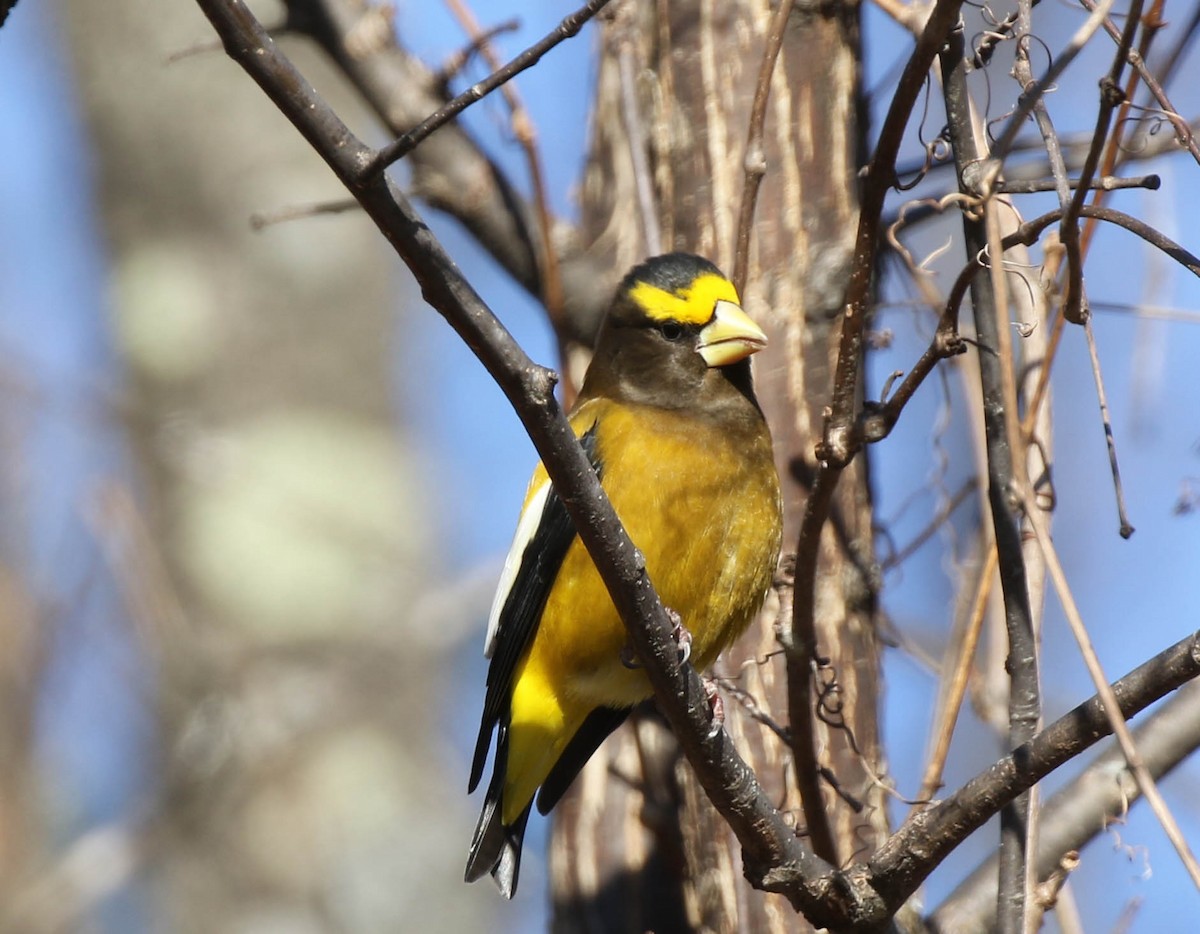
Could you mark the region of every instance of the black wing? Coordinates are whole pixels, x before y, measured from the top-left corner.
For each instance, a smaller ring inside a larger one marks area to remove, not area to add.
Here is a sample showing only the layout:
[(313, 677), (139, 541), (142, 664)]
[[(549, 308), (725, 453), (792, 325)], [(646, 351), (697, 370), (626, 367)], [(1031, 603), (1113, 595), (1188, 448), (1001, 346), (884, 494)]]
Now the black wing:
[[(535, 633), (552, 586), (567, 552), (576, 535), (574, 524), (556, 492), (552, 486), (544, 504), (541, 518), (522, 555), (520, 566), (501, 611), (488, 675), (484, 706), (469, 783), (469, 791), (474, 791), (482, 777), (493, 732), (502, 719), (507, 720), (515, 670)], [(579, 440), (597, 474), (601, 476), (601, 466), (596, 451), (596, 427), (594, 424)]]

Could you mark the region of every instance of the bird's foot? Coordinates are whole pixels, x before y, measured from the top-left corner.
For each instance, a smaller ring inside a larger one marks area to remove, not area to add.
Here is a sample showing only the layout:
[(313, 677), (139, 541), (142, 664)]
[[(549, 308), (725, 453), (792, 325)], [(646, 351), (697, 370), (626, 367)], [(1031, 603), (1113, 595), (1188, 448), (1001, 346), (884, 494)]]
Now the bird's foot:
[[(666, 612), (672, 623), (672, 635), (678, 646), (679, 664), (685, 664), (690, 659), (692, 644), (692, 635), (683, 624), (682, 619), (677, 612), (669, 608), (665, 608)], [(643, 668), (631, 644), (627, 641), (618, 654), (623, 667), (632, 670)]]
[(725, 711), (724, 704), (715, 679), (704, 677), (702, 681), (711, 713), (711, 724), (707, 739), (713, 739), (722, 729), (725, 722)]

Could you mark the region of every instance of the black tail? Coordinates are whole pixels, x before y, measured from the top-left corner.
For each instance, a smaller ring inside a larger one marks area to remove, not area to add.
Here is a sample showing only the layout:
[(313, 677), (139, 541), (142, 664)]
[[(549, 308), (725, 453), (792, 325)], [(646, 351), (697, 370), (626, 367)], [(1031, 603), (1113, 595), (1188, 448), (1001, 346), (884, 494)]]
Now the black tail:
[[(509, 717), (505, 715), (498, 724), (495, 762), (481, 813), (470, 848), (465, 875), (466, 882), (474, 882), (490, 871), (502, 895), (511, 899), (517, 886), (523, 837), (533, 801), (528, 803), (518, 818), (510, 825), (504, 825), (502, 795), (507, 766)], [(545, 815), (558, 802), (583, 766), (607, 736), (626, 719), (631, 709), (602, 708), (593, 711), (572, 738), (545, 780), (536, 799), (539, 811)], [(490, 730), (481, 731), (471, 778), (472, 791), (481, 776), (489, 745), (482, 745), (490, 736)]]
[(470, 849), (464, 881), (473, 882), (490, 872), (504, 898), (512, 898), (517, 887), (523, 838), (532, 803), (526, 808), (512, 825), (506, 827), (502, 822), (502, 813), (499, 790), (502, 785), (502, 773), (497, 772), (489, 787)]
[(499, 725), (493, 775), (487, 789), (483, 807), (470, 848), (465, 875), (465, 882), (474, 882), (490, 871), (503, 897), (510, 898), (515, 894), (518, 881), (522, 843), (532, 801), (512, 825), (505, 826), (502, 821), (502, 794), (507, 765), (508, 741), (507, 716)]

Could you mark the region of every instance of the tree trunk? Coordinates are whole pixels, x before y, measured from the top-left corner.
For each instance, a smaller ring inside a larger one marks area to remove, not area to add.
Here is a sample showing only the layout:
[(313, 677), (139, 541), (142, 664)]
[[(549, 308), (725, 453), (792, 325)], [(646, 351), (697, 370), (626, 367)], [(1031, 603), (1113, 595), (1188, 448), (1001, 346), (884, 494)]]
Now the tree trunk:
[[(129, 603), (156, 671), (161, 791), (146, 807), (136, 866), (153, 887), (156, 929), (179, 931), (476, 929), (485, 892), (464, 899), (458, 876), (443, 870), (461, 859), (462, 841), (429, 830), (429, 816), (467, 807), (435, 770), (411, 765), (437, 759), (438, 724), (424, 715), (452, 640), (430, 640), (418, 597), (429, 584), (428, 491), (398, 432), (394, 408), (397, 286), (393, 257), (361, 212), (306, 218), (253, 231), (252, 212), (344, 199), (345, 192), (307, 144), (220, 50), (192, 48), (213, 41), (211, 28), (194, 5), (154, 7), (132, 0), (96, 4), (62, 0), (62, 13), (97, 150), (97, 176), (113, 270), (117, 346), (129, 376), (125, 405), (140, 480), (139, 503), (109, 517), (144, 529), (126, 586), (163, 598)], [(285, 35), (288, 53), (349, 121), (362, 125), (371, 120), (337, 71), (305, 41)]]
[[(772, 427), (785, 500), (784, 556), (793, 551), (830, 384), (843, 292), (857, 217), (856, 171), (860, 161), (859, 27), (856, 3), (793, 11), (772, 83), (764, 135), (767, 170), (758, 198), (747, 283), (742, 295), (748, 313), (767, 328), (773, 343), (755, 362), (758, 393)], [(731, 273), (749, 115), (773, 8), (765, 2), (661, 1), (654, 5), (620, 2), (605, 26), (591, 153), (583, 188), (584, 226), (615, 269), (625, 269), (650, 252), (639, 213), (631, 139), (644, 141), (663, 249), (698, 251)], [(560, 932), (673, 930), (792, 931), (805, 926), (783, 898), (755, 891), (743, 880), (737, 842), (699, 789), (663, 727), (645, 714), (606, 743), (557, 811), (550, 853), (555, 930)], [(875, 625), (876, 581), (869, 491), (861, 458), (841, 479), (833, 517), (824, 534), (816, 603), (820, 654), (828, 660), (816, 682), (827, 688), (817, 722), (822, 765), (832, 770), (840, 795), (824, 782), (824, 798), (841, 862), (875, 848), (887, 826), (882, 792), (871, 777), (884, 771), (877, 733), (879, 647)], [(716, 666), (768, 716), (786, 727), (786, 683), (776, 626), (790, 627), (790, 594), (786, 583), (768, 603), (758, 623)], [(727, 729), (769, 793), (802, 821), (790, 749), (785, 741), (749, 714), (738, 694), (726, 691)]]

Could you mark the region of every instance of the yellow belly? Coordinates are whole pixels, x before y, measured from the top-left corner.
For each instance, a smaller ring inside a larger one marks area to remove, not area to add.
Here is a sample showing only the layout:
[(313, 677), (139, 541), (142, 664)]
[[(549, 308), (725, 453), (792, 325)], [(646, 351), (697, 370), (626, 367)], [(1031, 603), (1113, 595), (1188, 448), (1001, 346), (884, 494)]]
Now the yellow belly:
[[(737, 451), (718, 431), (647, 409), (635, 415), (632, 409), (608, 406), (597, 414), (606, 421), (597, 443), (604, 487), (634, 544), (643, 552), (651, 578), (664, 604), (678, 613), (693, 639), (692, 660), (696, 668), (705, 669), (745, 628), (761, 604), (772, 578), (779, 547), (779, 490), (765, 433), (760, 442), (765, 451)], [(589, 709), (598, 705), (629, 706), (652, 694), (644, 673), (626, 668), (619, 660), (628, 635), (584, 546), (576, 538), (565, 557), (530, 652), (529, 664), (545, 673), (558, 692)], [(746, 471), (747, 462), (770, 468)]]

